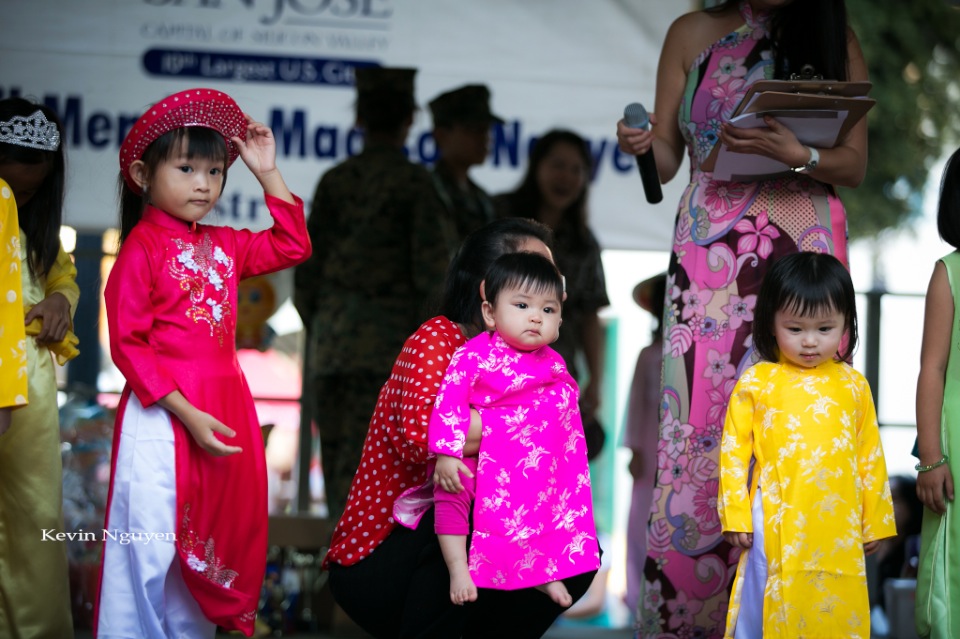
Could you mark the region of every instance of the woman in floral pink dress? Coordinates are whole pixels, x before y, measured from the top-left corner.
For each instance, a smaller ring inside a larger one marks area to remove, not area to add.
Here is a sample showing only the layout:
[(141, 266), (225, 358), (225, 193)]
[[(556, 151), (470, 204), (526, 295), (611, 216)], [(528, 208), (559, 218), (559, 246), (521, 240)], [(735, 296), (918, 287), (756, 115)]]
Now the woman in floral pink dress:
[[(866, 80), (866, 67), (857, 39), (847, 25), (843, 0), (776, 1), (772, 0), (739, 0), (679, 17), (670, 28), (660, 57), (652, 132), (617, 124), (620, 149), (639, 156), (654, 147), (661, 182), (675, 177), (686, 149), (691, 165), (690, 181), (680, 202), (668, 275), (663, 326), (665, 346), (661, 403), (661, 436), (658, 447), (658, 473), (648, 530), (648, 551), (643, 588), (638, 605), (639, 636), (716, 638), (723, 637), (729, 590), (740, 551), (723, 542), (717, 510), (719, 442), (728, 399), (739, 375), (754, 362), (751, 334), (754, 304), (762, 277), (776, 257), (796, 251), (828, 252), (847, 262), (845, 213), (834, 186), (856, 187), (862, 180), (866, 163), (866, 122), (857, 123), (832, 149), (807, 147), (776, 120), (768, 117), (765, 128), (737, 129), (725, 124), (745, 93), (758, 79), (787, 79), (807, 64), (826, 79)], [(779, 177), (752, 182), (720, 182), (701, 166), (719, 141), (732, 151), (767, 156), (793, 168)]]

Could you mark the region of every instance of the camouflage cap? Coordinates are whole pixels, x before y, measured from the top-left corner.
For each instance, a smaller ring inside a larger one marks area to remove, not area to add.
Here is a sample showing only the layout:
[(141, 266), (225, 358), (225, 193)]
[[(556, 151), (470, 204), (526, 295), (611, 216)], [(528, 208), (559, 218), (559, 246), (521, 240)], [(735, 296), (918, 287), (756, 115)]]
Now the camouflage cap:
[(490, 92), (485, 85), (474, 84), (464, 86), (444, 93), (432, 100), (429, 104), (433, 119), (434, 126), (441, 126), (459, 123), (479, 122), (504, 123), (503, 119), (492, 113), (489, 106)]
[(381, 91), (389, 91), (414, 96), (415, 92), (414, 85), (414, 78), (417, 70), (412, 68), (362, 67), (355, 69), (355, 82), (358, 93)]

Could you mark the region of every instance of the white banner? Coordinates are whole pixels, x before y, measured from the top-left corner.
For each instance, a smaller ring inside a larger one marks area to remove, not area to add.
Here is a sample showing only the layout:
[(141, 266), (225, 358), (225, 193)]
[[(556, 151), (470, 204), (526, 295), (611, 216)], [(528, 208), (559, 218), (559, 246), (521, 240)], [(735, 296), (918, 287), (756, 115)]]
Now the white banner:
[[(496, 130), (488, 163), (472, 172), (474, 179), (493, 194), (513, 189), (523, 176), (530, 140), (553, 128), (569, 128), (589, 139), (597, 164), (591, 191), (591, 222), (604, 248), (668, 250), (676, 205), (686, 181), (686, 168), (664, 190), (664, 201), (655, 207), (646, 203), (634, 159), (618, 152), (614, 128), (626, 104), (639, 100), (652, 110), (657, 59), (665, 31), (675, 17), (691, 9), (689, 2), (669, 3), (654, 0), (206, 0), (7, 0), (3, 16), (4, 36), (0, 44), (0, 97), (17, 94), (47, 102), (65, 122), (69, 172), (65, 222), (85, 231), (116, 226), (117, 153), (124, 134), (147, 106), (165, 95), (192, 87), (209, 86), (228, 92), (248, 113), (272, 126), (278, 140), (279, 164), (291, 189), (309, 202), (318, 178), (335, 163), (360, 150), (363, 141), (353, 128), (353, 70), (358, 64), (417, 67), (417, 98), (423, 108), (406, 143), (412, 160), (429, 163), (435, 155), (426, 103), (439, 93), (467, 83), (486, 83), (492, 91), (492, 109), (507, 122)], [(231, 173), (216, 216), (221, 223), (258, 228), (270, 224), (256, 183), (239, 163)]]

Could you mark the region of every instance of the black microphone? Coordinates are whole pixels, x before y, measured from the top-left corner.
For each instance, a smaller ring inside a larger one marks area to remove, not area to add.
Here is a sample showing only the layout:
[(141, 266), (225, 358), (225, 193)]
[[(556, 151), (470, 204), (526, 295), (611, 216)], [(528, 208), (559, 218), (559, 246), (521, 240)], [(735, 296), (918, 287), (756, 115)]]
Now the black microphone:
[[(663, 198), (662, 191), (652, 145), (646, 153), (636, 156), (638, 168), (644, 189), (647, 201), (652, 204), (659, 203)], [(648, 129), (650, 122), (648, 114), (644, 107), (638, 103), (631, 103), (624, 109), (624, 124), (631, 128), (637, 128)]]

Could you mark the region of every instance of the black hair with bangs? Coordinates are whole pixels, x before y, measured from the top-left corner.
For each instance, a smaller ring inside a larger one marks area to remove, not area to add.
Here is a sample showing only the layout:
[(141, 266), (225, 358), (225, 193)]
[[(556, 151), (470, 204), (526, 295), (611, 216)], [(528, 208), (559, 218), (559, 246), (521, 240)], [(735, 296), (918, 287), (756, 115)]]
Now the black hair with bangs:
[(489, 223), (468, 235), (448, 267), (438, 312), (452, 321), (468, 326), (471, 330), (480, 331), (483, 325), (480, 294), (480, 284), (493, 262), (502, 255), (519, 251), (528, 240), (539, 240), (549, 248), (552, 244), (552, 233), (549, 228), (535, 221), (523, 218), (503, 218)]
[[(141, 158), (144, 164), (147, 177), (151, 177), (162, 162), (175, 156), (187, 141), (187, 159), (200, 158), (223, 162), (224, 170), (221, 192), (226, 183), (229, 156), (227, 144), (222, 134), (213, 129), (199, 126), (177, 128), (164, 134), (147, 146)], [(149, 201), (149, 191), (138, 194), (129, 188), (121, 173), (118, 186), (120, 205), (120, 245), (124, 242), (134, 227), (141, 219), (145, 208)]]
[(762, 360), (778, 362), (779, 354), (775, 336), (775, 316), (778, 311), (785, 310), (807, 317), (837, 312), (844, 316), (844, 326), (847, 338), (836, 358), (841, 361), (849, 360), (856, 348), (858, 331), (855, 293), (852, 281), (846, 267), (834, 256), (821, 253), (801, 252), (785, 256), (775, 261), (764, 277), (758, 296), (754, 313), (753, 344)]
[(486, 300), (494, 306), (501, 291), (511, 289), (522, 289), (538, 294), (554, 294), (562, 305), (564, 282), (559, 270), (551, 261), (539, 253), (525, 252), (505, 254), (495, 260), (486, 274), (484, 288)]

